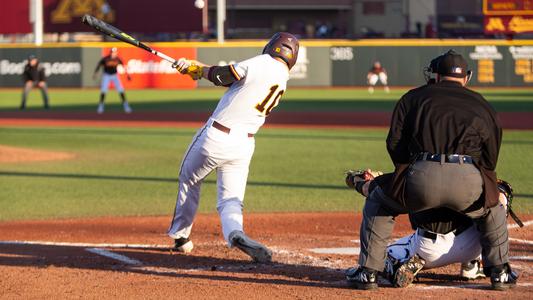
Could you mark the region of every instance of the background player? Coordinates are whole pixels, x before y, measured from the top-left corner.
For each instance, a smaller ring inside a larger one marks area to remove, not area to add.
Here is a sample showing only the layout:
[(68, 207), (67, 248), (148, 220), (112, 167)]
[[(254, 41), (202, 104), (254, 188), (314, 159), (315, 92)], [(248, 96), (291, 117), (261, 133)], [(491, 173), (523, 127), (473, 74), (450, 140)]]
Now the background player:
[(217, 209), (221, 220), (223, 235), (229, 246), (238, 248), (258, 262), (271, 262), (271, 251), (261, 244), (248, 238), (244, 233), (242, 209), (249, 166), (255, 147), (254, 135), (265, 122), (265, 118), (278, 103), (286, 88), (290, 70), (296, 62), (299, 48), (298, 39), (291, 34), (282, 32), (275, 34), (264, 48), (261, 55), (232, 65), (222, 66), (207, 66), (195, 61), (180, 59), (175, 67), (182, 73), (188, 74), (195, 80), (204, 78), (219, 86), (228, 86), (229, 88), (220, 100), (215, 111), (207, 122), (196, 134), (183, 159), (179, 175), (179, 188), (174, 215), (168, 234), (175, 242), (175, 249), (182, 252), (192, 252), (193, 244), (189, 238), (199, 201), (200, 189), (203, 179), (215, 169), (217, 173)]
[(390, 90), (387, 84), (387, 79), (388, 79), (386, 70), (382, 67), (380, 61), (375, 61), (377, 62), (374, 62), (372, 67), (367, 74), (367, 81), (369, 85), (369, 86), (368, 90), (370, 94), (374, 92), (374, 86), (377, 84), (378, 80), (381, 82), (384, 87), (385, 92), (389, 94)]
[(26, 106), (27, 96), (31, 89), (36, 85), (41, 91), (42, 97), (45, 109), (49, 109), (49, 99), (47, 89), (46, 78), (45, 71), (43, 67), (39, 65), (39, 61), (35, 55), (31, 55), (28, 57), (28, 61), (25, 67), (22, 75), (24, 83), (24, 86), (20, 108), (22, 111)]
[[(92, 78), (96, 79), (97, 72), (99, 71), (100, 67), (103, 67), (103, 72), (101, 80), (101, 84), (100, 89), (101, 91), (99, 104), (96, 112), (100, 114), (104, 112), (104, 105), (105, 97), (109, 87), (110, 82), (113, 82), (115, 89), (118, 91), (122, 101), (123, 108), (125, 113), (131, 113), (132, 110), (127, 101), (125, 95), (124, 89), (120, 80), (117, 73), (117, 67), (120, 65), (124, 66), (123, 62), (118, 56), (118, 52), (117, 48), (113, 47), (110, 51), (109, 55), (102, 58), (97, 65)], [(128, 81), (132, 79), (127, 72), (127, 68), (124, 68)]]

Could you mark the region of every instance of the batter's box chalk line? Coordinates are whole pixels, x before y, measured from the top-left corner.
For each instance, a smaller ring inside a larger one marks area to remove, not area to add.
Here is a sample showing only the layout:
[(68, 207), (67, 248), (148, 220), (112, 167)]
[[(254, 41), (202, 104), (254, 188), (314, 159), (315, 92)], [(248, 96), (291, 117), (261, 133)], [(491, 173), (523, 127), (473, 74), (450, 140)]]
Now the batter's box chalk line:
[(84, 250), (86, 250), (86, 251), (102, 256), (116, 260), (128, 265), (142, 265), (142, 262), (138, 260), (130, 258), (124, 255), (118, 254), (104, 249), (98, 248), (89, 248)]
[[(467, 284), (451, 285), (447, 286), (439, 285), (435, 285), (421, 286), (414, 284), (416, 285), (410, 286), (413, 288), (422, 290), (426, 290), (447, 289), (488, 289), (489, 284), (483, 284), (479, 283), (481, 284)], [(529, 287), (533, 286), (533, 283), (529, 283), (527, 282), (523, 283), (519, 282), (517, 284), (518, 287)]]
[(63, 242), (41, 241), (27, 241), (16, 240), (12, 241), (0, 241), (0, 245), (36, 245), (55, 246), (70, 247), (93, 248), (105, 248), (128, 249), (137, 249), (141, 250), (160, 249), (167, 249), (169, 250), (173, 247), (169, 245), (153, 244), (137, 244), (115, 243), (91, 243), (69, 242)]

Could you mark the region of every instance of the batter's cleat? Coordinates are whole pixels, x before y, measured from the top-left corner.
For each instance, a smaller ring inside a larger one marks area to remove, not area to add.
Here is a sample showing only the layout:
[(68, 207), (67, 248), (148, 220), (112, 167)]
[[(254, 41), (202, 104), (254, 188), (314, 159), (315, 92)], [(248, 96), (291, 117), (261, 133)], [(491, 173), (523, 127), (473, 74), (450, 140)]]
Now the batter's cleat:
[(511, 270), (510, 265), (506, 264), (501, 268), (492, 268), (491, 275), (491, 283), (492, 289), (502, 291), (507, 290), (515, 286), (518, 278), (518, 274)]
[(359, 266), (358, 268), (353, 267), (346, 270), (345, 274), (347, 282), (351, 287), (362, 290), (372, 290), (378, 288), (377, 278), (378, 276), (378, 272), (364, 267)]
[(97, 112), (98, 114), (102, 114), (104, 111), (104, 106), (103, 104), (99, 104), (97, 108)]
[(263, 245), (258, 242), (253, 240), (248, 237), (241, 231), (236, 230), (231, 232), (229, 236), (229, 240), (232, 247), (236, 247), (248, 255), (252, 258), (254, 262), (264, 263), (268, 263), (272, 261), (272, 251)]
[(483, 278), (487, 277), (484, 274), (482, 265), (481, 264), (480, 260), (473, 260), (469, 262), (461, 264), (461, 269), (460, 276), (465, 280), (474, 280)]
[(178, 238), (180, 239), (175, 239), (175, 244), (173, 250), (183, 253), (189, 253), (193, 251), (194, 246), (192, 242), (189, 238)]
[(392, 284), (396, 287), (401, 287), (401, 288), (409, 286), (414, 280), (416, 276), (423, 268), (426, 262), (416, 254), (414, 256), (408, 259), (399, 266), (395, 273), (393, 277)]
[(124, 112), (128, 114), (132, 112), (132, 110), (128, 103), (126, 102), (124, 102), (123, 106)]

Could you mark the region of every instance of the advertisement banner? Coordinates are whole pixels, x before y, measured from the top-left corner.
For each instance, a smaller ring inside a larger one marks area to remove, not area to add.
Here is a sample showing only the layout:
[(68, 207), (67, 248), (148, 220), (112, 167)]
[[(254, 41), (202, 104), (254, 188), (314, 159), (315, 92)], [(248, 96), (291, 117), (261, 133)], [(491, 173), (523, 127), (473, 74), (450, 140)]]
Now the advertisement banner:
[[(109, 23), (126, 32), (163, 33), (202, 31), (202, 11), (194, 6), (194, 1), (142, 0), (44, 0), (44, 16), (45, 32), (68, 32), (91, 31), (87, 26), (81, 23), (80, 19), (85, 14), (90, 14)], [(28, 1), (15, 1), (19, 3)]]
[(495, 34), (500, 33), (508, 34), (512, 33), (516, 34), (533, 32), (533, 0), (483, 0), (484, 30), (486, 34)]
[[(118, 49), (118, 54), (131, 76), (132, 81), (127, 81), (124, 73), (124, 69), (119, 67), (118, 69), (123, 85), (127, 88), (134, 88), (138, 89), (145, 88), (160, 88), (164, 89), (183, 88), (192, 88), (196, 87), (196, 82), (192, 80), (189, 76), (180, 75), (177, 70), (171, 67), (171, 63), (164, 60), (146, 51), (132, 47), (122, 47)], [(192, 48), (162, 47), (157, 49), (166, 54), (174, 58), (186, 57), (190, 59), (196, 59), (196, 49)], [(109, 54), (111, 48), (104, 48), (102, 51), (102, 57)]]
[(15, 34), (28, 33), (32, 32), (32, 27), (29, 20), (29, 1), (16, 1), (2, 0), (0, 3), (1, 8), (0, 11), (0, 34)]
[(483, 14), (486, 15), (533, 15), (533, 0), (483, 0)]
[(484, 20), (484, 27), (485, 33), (489, 34), (500, 33), (514, 33), (518, 34), (525, 33), (529, 33), (533, 32), (533, 14), (526, 16), (486, 16)]
[(77, 87), (81, 86), (81, 76), (83, 67), (81, 57), (81, 48), (21, 48), (19, 49), (13, 48), (0, 49), (0, 87), (22, 87), (23, 83), (22, 76), (29, 55), (35, 55), (40, 61), (40, 65), (44, 67), (48, 83), (50, 87)]

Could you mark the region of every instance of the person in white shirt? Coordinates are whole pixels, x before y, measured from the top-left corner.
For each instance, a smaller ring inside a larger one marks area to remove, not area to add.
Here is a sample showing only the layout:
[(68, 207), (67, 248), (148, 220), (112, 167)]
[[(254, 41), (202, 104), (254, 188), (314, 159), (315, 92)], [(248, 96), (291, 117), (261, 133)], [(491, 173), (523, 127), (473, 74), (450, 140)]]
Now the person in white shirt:
[(255, 146), (254, 135), (264, 123), (266, 117), (279, 102), (286, 88), (286, 84), (289, 78), (289, 71), (296, 63), (299, 47), (299, 43), (296, 37), (289, 33), (280, 32), (275, 34), (264, 48), (262, 54), (235, 64), (223, 66), (209, 66), (193, 60), (181, 59), (173, 65), (180, 73), (189, 75), (196, 80), (204, 78), (219, 86), (229, 87), (220, 100), (213, 114), (202, 128), (198, 131), (184, 156), (179, 173), (179, 188), (173, 220), (167, 233), (175, 241), (174, 250), (186, 253), (192, 251), (193, 245), (190, 236), (194, 218), (198, 208), (201, 184), (207, 175), (216, 169), (217, 177), (217, 208), (221, 222), (223, 235), (229, 247), (235, 247), (246, 253), (256, 262), (271, 262), (272, 252), (268, 248), (244, 234), (242, 209), (249, 167)]

